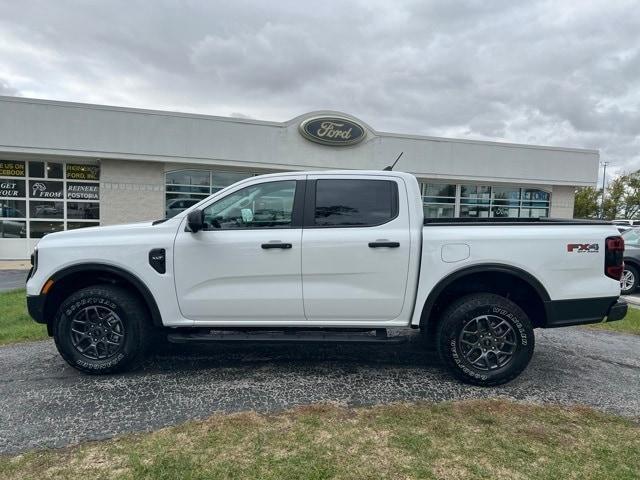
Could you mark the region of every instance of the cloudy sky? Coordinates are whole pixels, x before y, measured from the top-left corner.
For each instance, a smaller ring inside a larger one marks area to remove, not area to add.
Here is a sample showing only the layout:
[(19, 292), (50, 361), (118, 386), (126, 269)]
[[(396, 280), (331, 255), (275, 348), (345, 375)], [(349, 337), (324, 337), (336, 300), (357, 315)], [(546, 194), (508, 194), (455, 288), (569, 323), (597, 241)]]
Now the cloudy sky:
[(315, 109), (341, 110), (361, 118), (377, 130), (432, 135), (600, 149), (602, 158), (619, 169), (640, 169), (640, 1), (424, 1), (375, 0), (255, 1), (66, 1), (0, 0), (0, 94), (191, 112), (282, 121)]

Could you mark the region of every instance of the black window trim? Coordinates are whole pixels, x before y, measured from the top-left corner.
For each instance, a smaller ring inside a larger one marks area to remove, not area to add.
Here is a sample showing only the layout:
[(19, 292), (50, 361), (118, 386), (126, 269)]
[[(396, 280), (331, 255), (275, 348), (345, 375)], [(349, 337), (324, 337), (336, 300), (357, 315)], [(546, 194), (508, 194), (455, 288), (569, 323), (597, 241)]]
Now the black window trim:
[[(295, 192), (290, 225), (286, 226), (262, 227), (234, 228), (221, 228), (203, 229), (202, 232), (206, 233), (210, 232), (229, 231), (280, 230), (286, 230), (298, 228), (302, 228), (303, 221), (306, 181), (303, 179), (290, 179), (282, 178), (251, 184), (229, 193), (231, 195), (243, 189), (258, 185), (265, 183), (290, 182), (295, 180)], [(215, 204), (218, 200), (222, 200), (228, 196), (226, 195), (200, 208), (203, 211), (210, 206)]]
[[(395, 179), (385, 178), (353, 178), (347, 177), (341, 178), (327, 177), (307, 180), (305, 200), (304, 203), (304, 216), (302, 225), (304, 229), (323, 229), (330, 228), (334, 229), (341, 228), (372, 228), (381, 226), (389, 223), (398, 218), (400, 209), (399, 204), (399, 192), (398, 183)], [(394, 186), (391, 191), (393, 203), (393, 216), (387, 220), (378, 224), (364, 225), (315, 225), (315, 219), (316, 197), (316, 188), (317, 180), (354, 180), (377, 181), (384, 181), (391, 182)]]

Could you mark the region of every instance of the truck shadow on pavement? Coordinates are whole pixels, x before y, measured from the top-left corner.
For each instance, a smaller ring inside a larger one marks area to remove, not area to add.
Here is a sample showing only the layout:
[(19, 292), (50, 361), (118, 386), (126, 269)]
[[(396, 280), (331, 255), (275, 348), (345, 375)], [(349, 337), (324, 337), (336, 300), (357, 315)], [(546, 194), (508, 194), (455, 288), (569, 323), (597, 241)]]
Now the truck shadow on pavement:
[(212, 342), (208, 344), (174, 344), (164, 341), (154, 345), (148, 359), (143, 366), (145, 372), (172, 370), (195, 370), (211, 368), (234, 368), (270, 364), (274, 366), (288, 364), (308, 367), (328, 363), (337, 363), (354, 366), (372, 366), (442, 367), (434, 344), (426, 342), (419, 334), (412, 334), (407, 342), (398, 344), (318, 343), (268, 343), (256, 342), (222, 343)]

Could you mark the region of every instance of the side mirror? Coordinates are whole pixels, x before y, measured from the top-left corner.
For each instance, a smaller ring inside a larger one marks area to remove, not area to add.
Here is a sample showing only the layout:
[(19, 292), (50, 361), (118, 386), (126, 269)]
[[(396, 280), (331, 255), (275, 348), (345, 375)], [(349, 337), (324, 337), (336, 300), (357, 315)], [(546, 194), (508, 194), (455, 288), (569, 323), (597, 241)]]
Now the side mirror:
[(190, 212), (187, 216), (187, 226), (190, 232), (195, 233), (203, 229), (204, 227), (204, 214), (203, 210), (197, 209)]

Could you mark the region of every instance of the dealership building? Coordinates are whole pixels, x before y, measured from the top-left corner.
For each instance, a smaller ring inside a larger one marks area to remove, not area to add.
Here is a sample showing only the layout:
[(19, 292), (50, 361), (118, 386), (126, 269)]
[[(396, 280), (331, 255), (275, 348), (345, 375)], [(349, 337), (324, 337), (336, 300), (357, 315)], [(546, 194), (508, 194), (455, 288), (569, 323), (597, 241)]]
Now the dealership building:
[(575, 187), (596, 185), (599, 162), (599, 151), (445, 138), (381, 132), (349, 114), (330, 111), (311, 112), (284, 122), (278, 122), (0, 96), (0, 259), (26, 259), (39, 239), (48, 233), (63, 230), (164, 218), (239, 180), (253, 175), (294, 170), (354, 169), (382, 170), (404, 152), (395, 169), (415, 174), (421, 185), (426, 217), (572, 217)]

